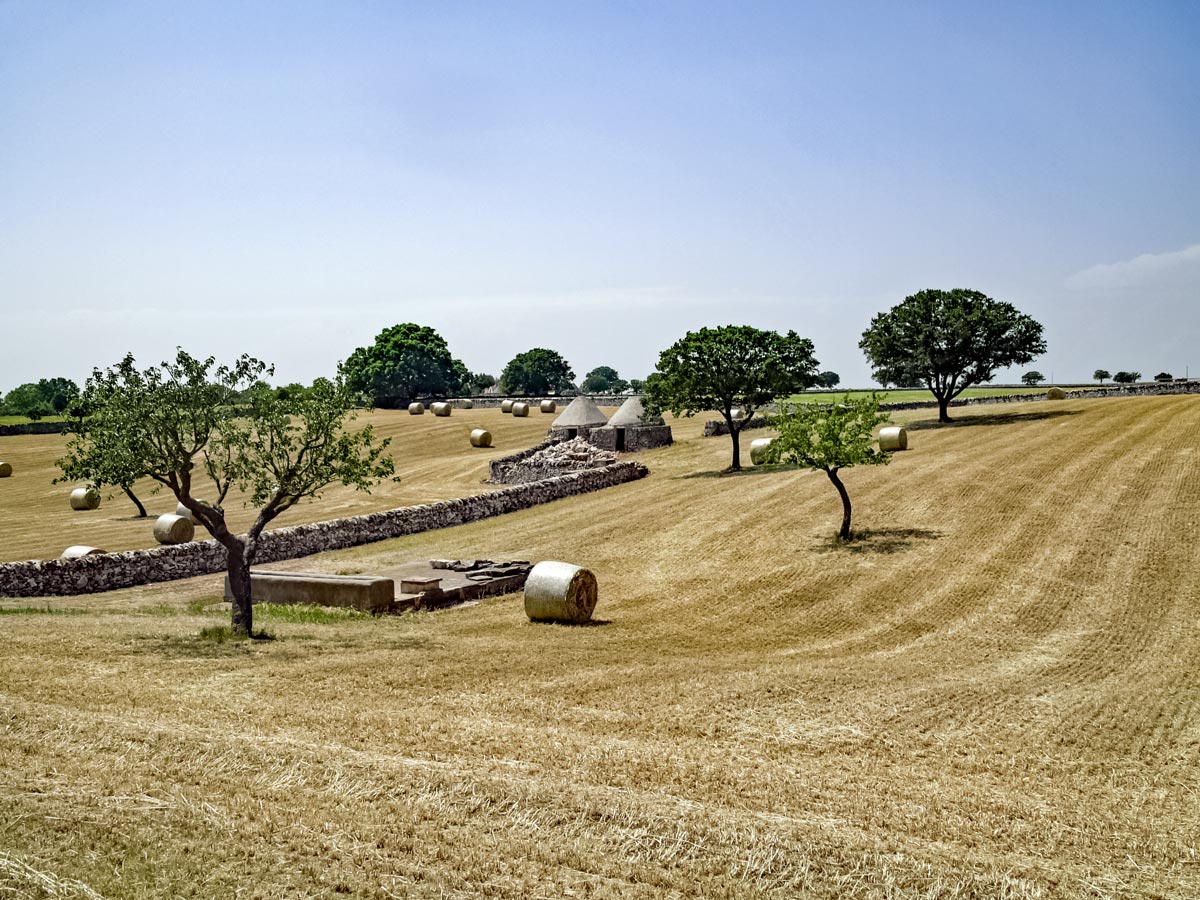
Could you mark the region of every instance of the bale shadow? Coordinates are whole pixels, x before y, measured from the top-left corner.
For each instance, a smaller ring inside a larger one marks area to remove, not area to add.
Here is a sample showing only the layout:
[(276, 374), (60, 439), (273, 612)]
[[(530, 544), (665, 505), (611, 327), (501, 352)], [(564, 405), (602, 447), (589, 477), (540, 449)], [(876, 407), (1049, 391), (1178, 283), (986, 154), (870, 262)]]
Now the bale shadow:
[(585, 622), (576, 622), (556, 620), (531, 620), (529, 624), (536, 626), (555, 626), (569, 628), (582, 628), (601, 627), (608, 626), (613, 624), (612, 620), (596, 619), (590, 619)]
[(904, 427), (911, 431), (977, 426), (993, 426), (1054, 419), (1078, 415), (1081, 410), (1048, 410), (1039, 412), (999, 413), (958, 418), (947, 423), (941, 422), (936, 419), (920, 420), (905, 424)]
[(836, 535), (816, 539), (809, 549), (821, 553), (840, 553), (888, 555), (908, 551), (922, 542), (940, 539), (944, 535), (940, 531), (918, 528), (880, 528), (855, 530), (850, 541), (842, 543)]

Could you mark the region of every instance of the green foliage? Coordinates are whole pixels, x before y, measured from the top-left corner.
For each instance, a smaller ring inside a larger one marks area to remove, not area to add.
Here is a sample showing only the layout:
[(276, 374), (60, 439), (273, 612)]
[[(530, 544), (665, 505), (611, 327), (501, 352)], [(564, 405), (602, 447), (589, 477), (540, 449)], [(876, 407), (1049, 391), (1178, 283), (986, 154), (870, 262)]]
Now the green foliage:
[(351, 390), (370, 398), (374, 405), (387, 408), (399, 408), (418, 398), (445, 397), (458, 392), (466, 370), (462, 363), (452, 358), (444, 339), (432, 328), (405, 322), (382, 330), (370, 347), (356, 349), (343, 365), (346, 382)]
[(37, 421), (43, 417), (62, 413), (75, 401), (79, 393), (78, 386), (69, 379), (57, 377), (49, 379), (42, 379), (35, 383), (22, 384), (10, 391), (3, 399), (2, 406), (8, 414), (21, 416)]
[(1046, 377), (1041, 372), (1034, 370), (1023, 373), (1021, 377), (1022, 383), (1031, 387), (1045, 381)]
[(327, 607), (309, 604), (274, 604), (266, 603), (256, 605), (257, 615), (263, 620), (305, 624), (331, 624), (373, 618), (370, 613), (352, 608), (341, 608)]
[(1156, 382), (1169, 382), (1173, 380), (1173, 374), (1166, 372), (1160, 372), (1153, 377)]
[(1093, 374), (1093, 378), (1103, 383), (1104, 380), (1112, 377), (1110, 371), (1103, 369), (1096, 369)]
[(1114, 382), (1122, 384), (1132, 384), (1138, 382), (1142, 377), (1140, 372), (1134, 371), (1119, 371), (1111, 377)]
[[(656, 371), (647, 380), (645, 386), (648, 412), (671, 411), (676, 415), (691, 416), (706, 410), (720, 410), (729, 425), (733, 443), (732, 470), (740, 469), (739, 432), (754, 412), (779, 397), (784, 397), (813, 385), (817, 377), (812, 342), (791, 331), (784, 335), (747, 326), (730, 325), (689, 333), (661, 353)], [(735, 407), (744, 411), (744, 418), (738, 421), (732, 417)]]
[(227, 626), (209, 626), (201, 629), (199, 636), (202, 641), (218, 644), (239, 641), (271, 641), (275, 640), (274, 634), (264, 630), (256, 631), (247, 631), (232, 629)]
[(480, 394), (497, 383), (496, 377), (484, 372), (469, 373), (468, 384), (471, 393)]
[(616, 370), (608, 366), (600, 366), (589, 371), (579, 386), (580, 390), (585, 393), (620, 393), (628, 389), (630, 383), (621, 378)]
[(1042, 325), (1008, 303), (994, 300), (977, 291), (958, 289), (948, 291), (926, 290), (910, 296), (887, 312), (876, 315), (858, 343), (873, 367), (873, 379), (884, 385), (925, 384), (939, 400), (940, 418), (947, 422), (946, 405), (967, 387), (992, 380), (997, 369), (1028, 362), (1046, 350)]
[(645, 388), (645, 380), (634, 378), (629, 380), (629, 388), (636, 393), (642, 393)]
[(543, 348), (534, 348), (516, 356), (505, 366), (500, 379), (502, 393), (536, 396), (562, 393), (573, 388), (574, 372), (564, 358), (555, 351)]
[(837, 372), (830, 371), (823, 371), (818, 376), (818, 383), (825, 388), (834, 388), (840, 383), (841, 379)]

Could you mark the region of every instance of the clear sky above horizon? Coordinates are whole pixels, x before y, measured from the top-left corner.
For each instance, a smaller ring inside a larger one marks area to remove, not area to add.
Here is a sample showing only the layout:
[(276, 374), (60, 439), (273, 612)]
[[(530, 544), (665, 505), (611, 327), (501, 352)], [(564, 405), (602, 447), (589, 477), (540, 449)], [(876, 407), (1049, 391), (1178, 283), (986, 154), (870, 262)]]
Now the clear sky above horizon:
[(732, 323), (797, 332), (814, 340), (819, 361), (850, 385), (868, 385), (870, 371), (856, 344), (872, 316), (921, 288), (969, 287), (1012, 303), (1044, 324), (1050, 352), (1030, 365), (1062, 382), (1089, 380), (1094, 368), (1200, 373), (1200, 5), (1193, 3), (964, 4), (652, 3), (105, 3), (0, 1), (0, 391), (46, 376), (84, 377), (132, 351), (143, 365), (172, 356), (175, 345), (226, 360), (244, 351), (276, 364), (276, 382), (311, 381), (389, 325), (409, 320), (436, 328), (471, 369), (497, 373), (512, 355), (538, 345), (561, 351), (579, 376), (601, 364), (643, 378), (663, 349), (689, 329)]

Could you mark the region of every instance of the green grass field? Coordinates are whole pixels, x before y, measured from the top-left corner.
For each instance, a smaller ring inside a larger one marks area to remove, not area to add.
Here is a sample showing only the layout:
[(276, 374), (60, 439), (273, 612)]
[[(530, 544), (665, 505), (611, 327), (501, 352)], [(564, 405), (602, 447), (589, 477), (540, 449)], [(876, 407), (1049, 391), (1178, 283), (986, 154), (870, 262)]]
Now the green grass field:
[[(28, 424), (34, 421), (24, 416), (10, 415), (0, 415), (0, 425), (7, 425)], [(64, 417), (60, 416), (46, 416), (37, 421), (44, 422), (56, 422), (63, 421)]]
[[(1038, 387), (979, 387), (966, 389), (957, 399), (967, 399), (991, 396), (1022, 395), (1042, 396), (1050, 385)], [(882, 402), (917, 402), (924, 401), (935, 402), (936, 398), (930, 391), (923, 389), (905, 389), (885, 390), (881, 389), (876, 391)], [(855, 399), (867, 396), (873, 391), (865, 390), (849, 390), (844, 392), (832, 391), (808, 392), (794, 395), (789, 398), (789, 402), (825, 402), (842, 397), (847, 393)]]

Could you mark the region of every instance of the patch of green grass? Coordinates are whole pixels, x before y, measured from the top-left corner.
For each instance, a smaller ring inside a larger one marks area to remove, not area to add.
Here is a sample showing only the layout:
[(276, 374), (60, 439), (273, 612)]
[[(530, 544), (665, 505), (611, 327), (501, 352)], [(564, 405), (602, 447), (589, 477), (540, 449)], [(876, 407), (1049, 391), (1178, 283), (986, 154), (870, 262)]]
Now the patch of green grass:
[[(0, 425), (28, 424), (34, 421), (26, 417), (17, 415), (0, 415)], [(60, 416), (45, 416), (36, 421), (43, 422), (55, 422), (64, 421), (64, 417)]]
[(81, 615), (86, 611), (79, 609), (56, 609), (48, 607), (35, 607), (27, 606), (25, 607), (0, 607), (0, 615)]
[(193, 615), (203, 615), (210, 612), (209, 607), (223, 600), (220, 596), (198, 597), (188, 601), (185, 608), (188, 614)]
[[(1049, 386), (1035, 387), (1023, 387), (979, 387), (966, 389), (955, 399), (960, 400), (980, 397), (1012, 395), (1043, 395)], [(936, 402), (936, 398), (930, 391), (923, 389), (903, 389), (899, 390), (882, 390), (876, 391), (882, 402), (919, 402), (923, 401)], [(873, 392), (866, 390), (852, 390), (843, 392), (833, 391), (809, 392), (792, 395), (788, 402), (834, 402), (847, 393), (853, 400), (868, 396)]]
[(224, 644), (228, 642), (254, 641), (275, 641), (275, 636), (271, 633), (264, 630), (260, 630), (249, 634), (234, 633), (229, 626), (211, 626), (200, 629), (200, 640), (218, 644)]
[(333, 624), (346, 621), (372, 618), (370, 613), (350, 608), (329, 607), (307, 604), (285, 604), (255, 603), (254, 608), (255, 619), (267, 619), (280, 622), (312, 624)]

